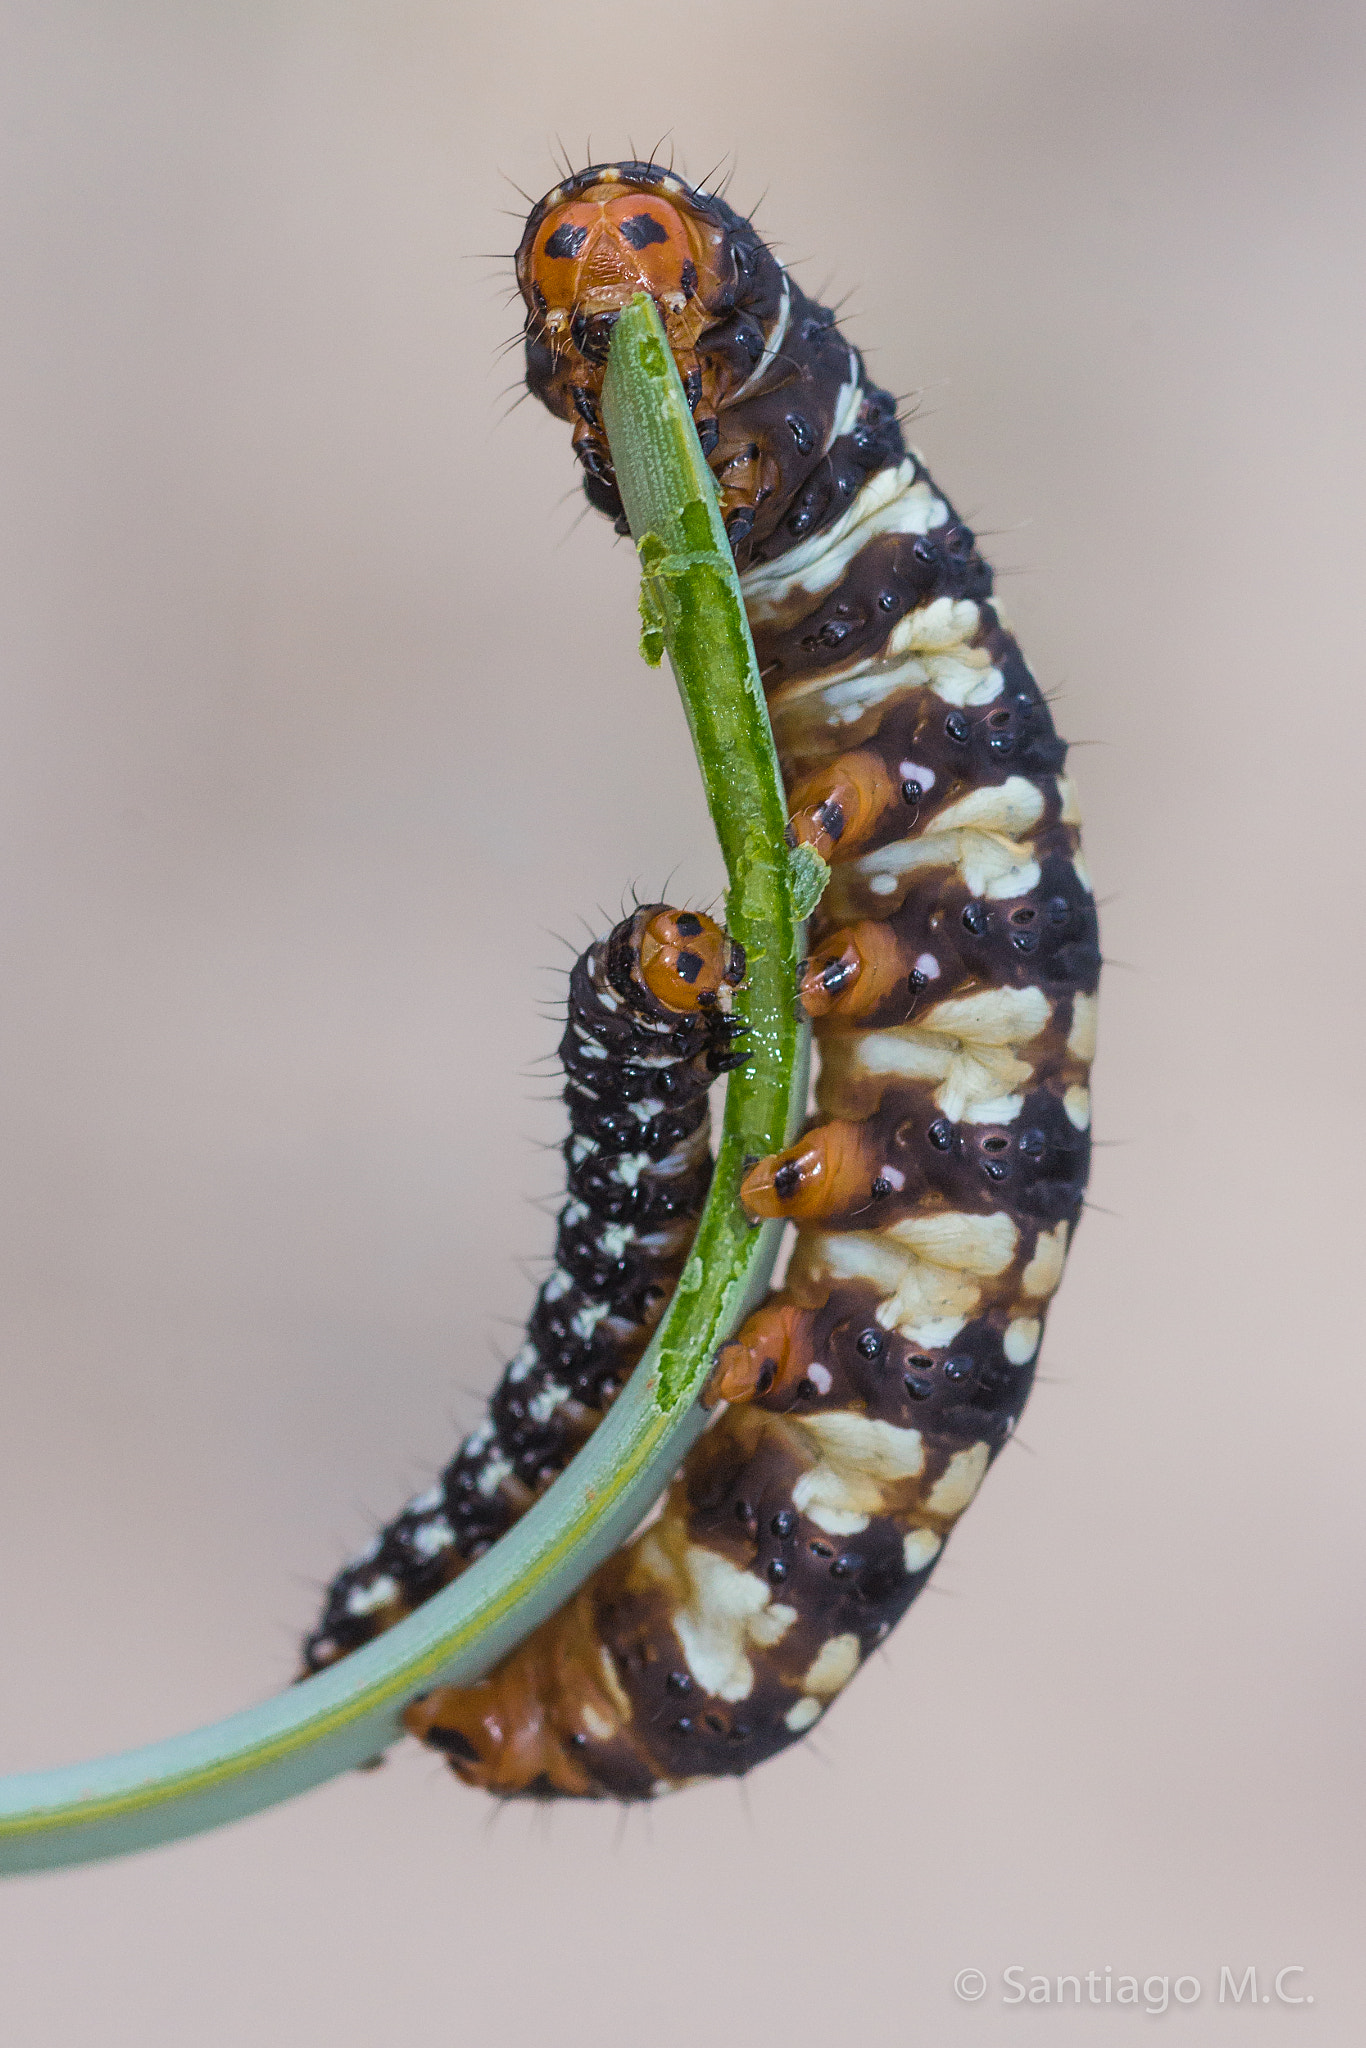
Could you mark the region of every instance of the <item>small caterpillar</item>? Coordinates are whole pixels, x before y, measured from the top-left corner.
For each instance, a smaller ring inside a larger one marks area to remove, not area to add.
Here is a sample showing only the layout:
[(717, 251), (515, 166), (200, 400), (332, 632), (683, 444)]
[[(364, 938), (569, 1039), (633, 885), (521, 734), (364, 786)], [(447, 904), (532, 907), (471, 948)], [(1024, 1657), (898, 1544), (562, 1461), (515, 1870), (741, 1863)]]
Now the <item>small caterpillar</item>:
[(566, 1075), (568, 1198), (560, 1213), (554, 1267), (538, 1294), (524, 1343), (502, 1376), (485, 1423), (465, 1439), (434, 1485), (414, 1499), (330, 1585), (320, 1623), (303, 1644), (304, 1672), (320, 1670), (384, 1630), (430, 1597), (485, 1551), (561, 1472), (601, 1419), (643, 1351), (686, 1261), (711, 1178), (708, 1090), (716, 1076), (740, 1061), (739, 1024), (722, 1005), (722, 993), (743, 979), (744, 954), (708, 916), (647, 904), (582, 953), (570, 973), (568, 1019), (558, 1052)]
[(755, 640), (791, 808), (789, 835), (833, 864), (801, 986), (819, 1043), (818, 1117), (792, 1148), (752, 1169), (740, 1190), (752, 1213), (799, 1225), (786, 1282), (720, 1352), (710, 1396), (731, 1404), (688, 1456), (660, 1515), (483, 1682), (432, 1692), (406, 1721), (469, 1781), (500, 1792), (644, 1798), (710, 1776), (742, 1773), (810, 1728), (924, 1585), (950, 1531), (1013, 1429), (1030, 1388), (1046, 1310), (1079, 1216), (1089, 1163), (1089, 1076), (1101, 956), (1062, 740), (999, 608), (975, 539), (904, 444), (893, 398), (867, 381), (861, 356), (727, 203), (648, 163), (595, 165), (565, 180), (532, 209), (518, 253), (530, 388), (573, 429), (588, 501), (625, 527), (599, 409), (613, 320), (639, 290), (658, 306), (717, 486)]

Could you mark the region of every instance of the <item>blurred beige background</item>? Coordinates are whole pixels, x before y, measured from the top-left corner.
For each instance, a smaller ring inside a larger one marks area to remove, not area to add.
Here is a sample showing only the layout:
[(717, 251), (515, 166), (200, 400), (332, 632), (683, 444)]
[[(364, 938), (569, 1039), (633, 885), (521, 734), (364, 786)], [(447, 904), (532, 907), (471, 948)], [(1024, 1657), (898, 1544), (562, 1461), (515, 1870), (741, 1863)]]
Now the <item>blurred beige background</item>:
[[(416, 1751), (216, 1837), (0, 1891), (0, 2038), (8, 2044), (552, 2044), (1107, 2043), (1137, 2036), (1361, 2041), (1362, 1565), (1360, 1251), (1363, 13), (1356, 7), (990, 0), (687, 5), (379, 0), (0, 6), (0, 730), (1, 1769), (37, 1766), (189, 1727), (281, 1685), (321, 1579), (447, 1455), (513, 1341), (551, 1225), (526, 1202), (556, 1189), (558, 1109), (528, 1067), (556, 1042), (554, 966), (632, 881), (710, 896), (718, 877), (671, 687), (636, 661), (632, 560), (579, 506), (564, 429), (499, 395), (519, 374), (503, 292), (520, 199), (554, 182), (553, 147), (617, 155), (670, 131), (685, 171), (734, 160), (733, 198), (835, 295), (886, 382), (921, 395), (915, 439), (1005, 571), (1005, 597), (1077, 754), (1108, 944), (1095, 1201), (1050, 1328), (1045, 1383), (931, 1592), (818, 1738), (759, 1774), (638, 1813), (491, 1811)], [(1003, 2004), (1007, 1969), (1197, 1977), (1200, 2002), (1157, 2018)], [(1221, 1967), (1304, 1965), (1314, 2006), (1218, 2007)], [(976, 1966), (988, 1995), (960, 2002), (953, 1975)]]

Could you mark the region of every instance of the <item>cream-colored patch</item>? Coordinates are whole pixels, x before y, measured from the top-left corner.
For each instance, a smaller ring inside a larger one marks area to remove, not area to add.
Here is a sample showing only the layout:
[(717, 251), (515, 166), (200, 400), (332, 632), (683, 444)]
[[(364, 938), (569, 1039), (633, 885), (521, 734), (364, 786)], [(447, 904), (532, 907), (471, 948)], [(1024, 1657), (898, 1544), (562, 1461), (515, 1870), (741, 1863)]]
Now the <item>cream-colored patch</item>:
[(1091, 1115), (1090, 1096), (1088, 1089), (1079, 1085), (1072, 1085), (1064, 1092), (1063, 1105), (1067, 1117), (1077, 1129), (1084, 1130), (1089, 1127)]
[(905, 1253), (874, 1233), (847, 1232), (827, 1233), (812, 1231), (800, 1234), (798, 1247), (803, 1269), (814, 1277), (867, 1280), (885, 1293), (893, 1290), (900, 1284), (907, 1262)]
[(947, 521), (947, 508), (926, 481), (915, 482), (915, 464), (908, 459), (894, 468), (879, 470), (865, 484), (840, 519), (807, 542), (786, 551), (777, 561), (758, 565), (741, 576), (741, 588), (751, 622), (762, 621), (781, 609), (785, 599), (796, 589), (815, 595), (831, 588), (841, 579), (849, 562), (876, 533), (925, 533)]
[(867, 711), (929, 687), (943, 701), (962, 708), (988, 704), (1001, 694), (1005, 682), (985, 649), (973, 643), (980, 627), (980, 611), (973, 601), (943, 598), (903, 616), (877, 654), (860, 658), (780, 688), (769, 707), (781, 748), (799, 734), (809, 738), (821, 722), (834, 733), (862, 718)]
[(1033, 1065), (1017, 1056), (1016, 1049), (1037, 1038), (1052, 1014), (1046, 996), (1038, 988), (989, 990), (975, 997), (951, 999), (932, 1007), (918, 1024), (853, 1034), (833, 1047), (826, 1064), (833, 1071), (836, 1057), (851, 1082), (863, 1077), (892, 1076), (937, 1082), (936, 1103), (951, 1120), (988, 1120), (985, 1107), (1017, 1097), (1033, 1076)]
[(1052, 1008), (1043, 990), (1032, 986), (1023, 988), (995, 988), (973, 996), (947, 999), (933, 1006), (920, 1022), (921, 1030), (950, 1036), (978, 1046), (1019, 1046), (1031, 1042), (1047, 1026)]
[(945, 1516), (957, 1516), (970, 1504), (980, 1486), (989, 1462), (989, 1446), (984, 1442), (979, 1442), (966, 1449), (955, 1453), (924, 1504), (930, 1512)]
[(802, 1475), (795, 1484), (792, 1496), (794, 1505), (827, 1535), (845, 1536), (860, 1533), (870, 1525), (870, 1515), (827, 1503), (824, 1495), (829, 1493), (840, 1499), (845, 1497), (845, 1483), (826, 1466), (819, 1466), (812, 1472)]
[(802, 1680), (803, 1691), (827, 1698), (839, 1692), (853, 1676), (859, 1664), (859, 1643), (856, 1634), (845, 1633), (828, 1640), (823, 1646)]
[(1072, 1022), (1067, 1042), (1067, 1051), (1077, 1060), (1089, 1063), (1095, 1056), (1098, 1000), (1093, 996), (1079, 994), (1073, 998)]
[[(735, 1701), (747, 1698), (754, 1686), (754, 1670), (746, 1651), (776, 1645), (797, 1619), (797, 1609), (772, 1602), (772, 1588), (703, 1545), (689, 1543), (682, 1553), (681, 1563), (687, 1582), (687, 1595), (671, 1618), (691, 1674), (698, 1684), (718, 1698)], [(676, 1575), (666, 1563), (663, 1575), (671, 1583)], [(641, 1541), (642, 1552), (651, 1539), (649, 1533)]]
[(829, 1534), (844, 1535), (860, 1532), (887, 1505), (887, 1490), (919, 1475), (924, 1465), (923, 1438), (918, 1430), (902, 1428), (843, 1410), (831, 1415), (789, 1418), (789, 1426), (814, 1452), (817, 1462), (797, 1479), (792, 1492), (793, 1505)]
[(581, 1715), (584, 1731), (596, 1740), (606, 1741), (612, 1738), (618, 1731), (617, 1723), (603, 1714), (591, 1703), (585, 1703), (581, 1710)]
[(1021, 1286), (1024, 1293), (1036, 1299), (1048, 1299), (1060, 1284), (1069, 1238), (1069, 1225), (1064, 1219), (1051, 1231), (1039, 1231), (1033, 1254), (1021, 1275)]
[(810, 1727), (819, 1719), (823, 1709), (822, 1703), (815, 1698), (803, 1696), (787, 1712), (784, 1717), (785, 1726), (795, 1734), (800, 1734)]
[(919, 1257), (935, 1265), (984, 1277), (995, 1277), (1006, 1270), (1014, 1256), (1020, 1236), (1012, 1217), (1002, 1211), (982, 1216), (950, 1211), (923, 1217), (907, 1217), (891, 1225), (885, 1235), (911, 1248)]
[(925, 1218), (909, 1218), (891, 1227), (885, 1236), (907, 1244), (907, 1262), (895, 1289), (878, 1306), (875, 1320), (925, 1348), (949, 1344), (983, 1302), (982, 1278), (995, 1277), (1009, 1267), (1019, 1234), (1012, 1220), (1002, 1212), (983, 1218), (953, 1212)]
[(943, 1537), (929, 1528), (914, 1528), (907, 1533), (903, 1541), (903, 1554), (906, 1572), (912, 1574), (921, 1571), (938, 1555), (943, 1543)]
[(789, 281), (784, 274), (779, 308), (760, 356), (749, 376), (727, 402), (732, 405), (751, 395), (764, 378), (775, 359), (784, 339), (789, 322), (791, 302)]
[(849, 362), (849, 379), (840, 386), (830, 428), (822, 449), (822, 455), (828, 454), (835, 441), (853, 430), (863, 403), (863, 393), (859, 377), (857, 357), (850, 351)]
[(628, 1723), (633, 1717), (631, 1701), (620, 1680), (612, 1654), (604, 1643), (599, 1648), (599, 1673), (605, 1691), (615, 1710), (620, 1724)]
[(1038, 822), (1044, 813), (1045, 799), (1037, 785), (1021, 776), (1010, 776), (1002, 784), (979, 787), (940, 812), (935, 820), (935, 830), (940, 832), (969, 827), (1017, 838)]
[(965, 1106), (962, 1120), (969, 1123), (988, 1124), (1008, 1123), (1014, 1121), (1022, 1111), (1024, 1098), (1020, 1095), (1015, 1094)]
[(1093, 890), (1089, 869), (1082, 853), (1078, 851), (1072, 856), (1072, 864), (1084, 889), (1090, 894)]
[(937, 820), (933, 832), (889, 843), (835, 870), (827, 893), (832, 899), (830, 914), (847, 916), (857, 913), (861, 885), (876, 895), (892, 895), (916, 873), (929, 867), (957, 870), (970, 894), (992, 900), (1007, 900), (1029, 892), (1039, 881), (1040, 867), (1026, 844), (998, 833), (970, 827), (941, 831)]
[(1059, 819), (1061, 823), (1079, 827), (1082, 821), (1074, 782), (1070, 777), (1060, 776), (1057, 780), (1060, 803)]
[(1010, 1363), (1019, 1366), (1027, 1363), (1037, 1354), (1043, 1327), (1038, 1319), (1027, 1317), (1019, 1317), (1012, 1320), (1007, 1327), (1003, 1340), (1003, 1349), (1005, 1356)]

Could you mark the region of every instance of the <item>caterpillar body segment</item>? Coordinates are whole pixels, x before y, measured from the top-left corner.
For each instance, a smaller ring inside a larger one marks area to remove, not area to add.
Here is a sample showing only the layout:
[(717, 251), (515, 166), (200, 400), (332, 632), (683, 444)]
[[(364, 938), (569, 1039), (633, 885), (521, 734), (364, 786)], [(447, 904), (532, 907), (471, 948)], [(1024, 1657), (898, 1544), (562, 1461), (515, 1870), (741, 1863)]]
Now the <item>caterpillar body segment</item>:
[(743, 953), (709, 917), (647, 904), (581, 954), (570, 974), (567, 1025), (559, 1048), (571, 1128), (564, 1144), (569, 1193), (559, 1218), (554, 1265), (538, 1295), (523, 1343), (493, 1395), (487, 1420), (465, 1440), (432, 1487), (415, 1498), (331, 1584), (319, 1622), (304, 1644), (304, 1671), (319, 1670), (367, 1641), (429, 1598), (480, 1556), (559, 1474), (599, 1422), (647, 1345), (686, 1260), (711, 1178), (708, 1091), (715, 1077), (744, 1057), (723, 995), (743, 977)]
[(750, 1170), (741, 1192), (755, 1216), (792, 1218), (798, 1235), (785, 1283), (719, 1353), (708, 1397), (724, 1408), (681, 1469), (660, 1515), (484, 1682), (432, 1692), (407, 1720), (465, 1779), (499, 1793), (640, 1798), (752, 1767), (809, 1729), (918, 1593), (1028, 1398), (1047, 1309), (1080, 1215), (1089, 1162), (1089, 1078), (1100, 953), (1074, 795), (1048, 707), (993, 599), (992, 573), (964, 524), (903, 440), (892, 397), (867, 379), (862, 358), (733, 209), (652, 164), (595, 165), (565, 180), (532, 210), (518, 255), (531, 389), (568, 421), (590, 502), (623, 523), (599, 403), (612, 322), (639, 289), (655, 296), (717, 485), (750, 619), (791, 808), (790, 841), (814, 846), (832, 866), (800, 982), (821, 1055), (816, 1118), (791, 1148)]

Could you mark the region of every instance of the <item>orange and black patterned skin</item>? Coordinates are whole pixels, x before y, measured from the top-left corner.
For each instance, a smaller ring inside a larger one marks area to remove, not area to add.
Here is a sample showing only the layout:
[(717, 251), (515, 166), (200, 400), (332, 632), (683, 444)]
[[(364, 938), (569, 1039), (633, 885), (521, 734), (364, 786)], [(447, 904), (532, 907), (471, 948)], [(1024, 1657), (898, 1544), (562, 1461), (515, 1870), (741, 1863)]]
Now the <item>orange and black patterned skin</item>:
[(600, 1420), (644, 1350), (687, 1258), (710, 1181), (708, 1090), (718, 1074), (737, 1063), (739, 1030), (721, 998), (743, 977), (743, 954), (710, 918), (688, 911), (646, 904), (585, 951), (571, 970), (567, 1025), (558, 1051), (566, 1075), (568, 1198), (560, 1214), (554, 1265), (536, 1300), (523, 1344), (494, 1392), (487, 1421), (465, 1440), (433, 1486), (415, 1498), (330, 1585), (320, 1622), (304, 1643), (304, 1674), (332, 1664), (425, 1602), (485, 1551), (557, 1477)]
[(649, 164), (594, 166), (557, 186), (532, 212), (519, 253), (530, 387), (574, 427), (590, 502), (620, 517), (597, 401), (613, 317), (639, 289), (654, 293), (718, 484), (749, 613), (789, 798), (790, 834), (831, 862), (831, 880), (812, 923), (801, 991), (819, 1043), (818, 1113), (794, 1147), (750, 1170), (741, 1193), (755, 1217), (791, 1217), (799, 1233), (785, 1283), (720, 1352), (709, 1394), (725, 1408), (686, 1461), (658, 1518), (482, 1683), (436, 1691), (410, 1709), (407, 1723), (470, 1781), (499, 1793), (640, 1798), (751, 1768), (809, 1729), (916, 1596), (1022, 1410), (1087, 1179), (1099, 937), (1062, 740), (992, 594), (992, 576), (971, 535), (903, 441), (892, 398), (867, 382), (861, 357), (729, 206)]

